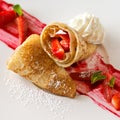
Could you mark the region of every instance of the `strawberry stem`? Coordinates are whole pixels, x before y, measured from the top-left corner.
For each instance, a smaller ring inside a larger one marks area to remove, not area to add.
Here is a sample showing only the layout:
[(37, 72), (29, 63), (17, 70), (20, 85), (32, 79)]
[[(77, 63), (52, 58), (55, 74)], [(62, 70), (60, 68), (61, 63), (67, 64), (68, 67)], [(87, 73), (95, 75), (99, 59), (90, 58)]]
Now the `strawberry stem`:
[(13, 6), (14, 11), (19, 15), (17, 16), (22, 16), (23, 14), (23, 12), (21, 6), (18, 4), (17, 4)]

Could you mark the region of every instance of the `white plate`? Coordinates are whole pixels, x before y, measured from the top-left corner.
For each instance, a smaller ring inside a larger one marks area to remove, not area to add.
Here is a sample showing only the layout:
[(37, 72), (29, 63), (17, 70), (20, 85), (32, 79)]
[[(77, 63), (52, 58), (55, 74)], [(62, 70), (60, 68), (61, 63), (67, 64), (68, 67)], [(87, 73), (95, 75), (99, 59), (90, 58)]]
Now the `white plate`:
[[(13, 51), (0, 41), (0, 120), (81, 120), (118, 120), (120, 119), (108, 111), (101, 108), (93, 102), (90, 98), (83, 96), (78, 96), (74, 99), (71, 99), (52, 95), (41, 90), (36, 87), (29, 82), (25, 80), (17, 75), (7, 70), (6, 66), (6, 62), (9, 57)], [(87, 11), (94, 14), (99, 17), (105, 29), (106, 34), (105, 41), (105, 46), (109, 55), (111, 63), (116, 67), (120, 69), (119, 63), (120, 59), (119, 53), (120, 49), (119, 44), (120, 46), (120, 35), (119, 31), (120, 27), (120, 19), (119, 10), (120, 12), (119, 0), (83, 0), (44, 0), (36, 0), (32, 1), (24, 0), (7, 0), (8, 2), (17, 4), (18, 3), (27, 11), (38, 18), (43, 22), (48, 23), (54, 21), (61, 21), (66, 22), (70, 19), (79, 14)]]

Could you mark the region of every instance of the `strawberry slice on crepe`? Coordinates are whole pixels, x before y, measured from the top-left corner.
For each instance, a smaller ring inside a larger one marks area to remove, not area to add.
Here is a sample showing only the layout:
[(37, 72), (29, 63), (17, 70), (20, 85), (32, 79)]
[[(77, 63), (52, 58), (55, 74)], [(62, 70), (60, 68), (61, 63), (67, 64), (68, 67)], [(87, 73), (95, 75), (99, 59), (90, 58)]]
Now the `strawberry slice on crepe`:
[(51, 48), (52, 46), (51, 50), (54, 56), (55, 55), (57, 58), (62, 59), (64, 58), (64, 50), (61, 45), (59, 41), (57, 40), (59, 39), (54, 38), (53, 40), (52, 38), (51, 44)]

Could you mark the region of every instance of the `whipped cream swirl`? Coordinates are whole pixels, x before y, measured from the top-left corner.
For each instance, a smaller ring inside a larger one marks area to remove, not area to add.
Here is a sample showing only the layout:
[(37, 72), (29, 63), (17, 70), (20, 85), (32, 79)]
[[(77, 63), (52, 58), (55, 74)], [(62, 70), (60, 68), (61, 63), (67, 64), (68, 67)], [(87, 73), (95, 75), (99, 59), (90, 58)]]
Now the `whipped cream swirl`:
[(104, 37), (104, 31), (103, 27), (100, 22), (99, 19), (92, 14), (84, 13), (84, 14), (77, 16), (71, 20), (70, 19), (69, 26), (70, 26), (76, 30), (78, 31), (78, 33), (82, 36), (83, 40), (84, 40), (89, 43), (96, 44), (102, 44)]

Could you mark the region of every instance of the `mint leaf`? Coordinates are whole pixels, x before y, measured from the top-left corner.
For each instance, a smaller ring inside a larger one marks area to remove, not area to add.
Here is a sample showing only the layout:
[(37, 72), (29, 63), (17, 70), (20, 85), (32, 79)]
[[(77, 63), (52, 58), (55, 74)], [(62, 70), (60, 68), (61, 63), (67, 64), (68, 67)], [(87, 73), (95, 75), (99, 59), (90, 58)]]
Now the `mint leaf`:
[(106, 77), (106, 76), (102, 74), (102, 71), (98, 71), (94, 73), (93, 73), (91, 77), (91, 84), (93, 84), (97, 82), (105, 79)]
[(114, 87), (115, 81), (115, 77), (114, 76), (110, 79), (109, 84), (109, 85), (112, 89)]
[(23, 13), (21, 6), (18, 4), (17, 4), (13, 6), (14, 11), (20, 16), (24, 14)]

